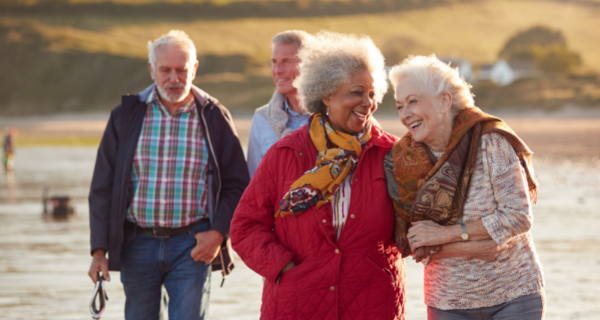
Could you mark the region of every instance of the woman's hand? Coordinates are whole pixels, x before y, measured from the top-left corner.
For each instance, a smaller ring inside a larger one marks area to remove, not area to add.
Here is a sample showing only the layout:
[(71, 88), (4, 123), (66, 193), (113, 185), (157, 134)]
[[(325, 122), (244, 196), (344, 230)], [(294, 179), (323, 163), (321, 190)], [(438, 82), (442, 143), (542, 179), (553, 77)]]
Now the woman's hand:
[(418, 263), (425, 259), (429, 256), (429, 257), (433, 257), (438, 251), (442, 250), (442, 246), (427, 246), (425, 247), (421, 247), (415, 250), (413, 255), (413, 259)]
[[(424, 221), (418, 221), (412, 222), (412, 226), (409, 230), (407, 236), (410, 246), (413, 252), (418, 248), (426, 246), (436, 246), (443, 245), (450, 242), (447, 235), (458, 230), (451, 230), (457, 226), (442, 226), (430, 220), (426, 220)], [(458, 226), (458, 227), (460, 231), (460, 226)]]
[(443, 245), (441, 250), (437, 250), (438, 252), (432, 256), (433, 259), (437, 259), (455, 257), (466, 258), (470, 258), (482, 260), (489, 262), (493, 261), (500, 255), (502, 251), (506, 250), (507, 246), (500, 247), (492, 240), (482, 240), (480, 241), (457, 242)]
[(501, 247), (496, 244), (493, 240), (485, 240), (481, 241), (473, 241), (465, 248), (467, 257), (475, 259), (483, 260), (489, 262), (493, 261), (499, 256), (502, 251), (506, 250), (507, 246), (505, 245)]
[(292, 261), (290, 261), (281, 269), (280, 274), (282, 274), (287, 271), (295, 267), (296, 266), (294, 262)]
[[(442, 226), (430, 220), (412, 222), (412, 226), (409, 230), (407, 236), (410, 246), (413, 252), (418, 248), (424, 246), (442, 245), (457, 242), (462, 242), (461, 233), (462, 233), (460, 224), (446, 226)], [(469, 241), (489, 240), (491, 237), (487, 231), (481, 219), (472, 222), (466, 223), (466, 227), (469, 237)]]

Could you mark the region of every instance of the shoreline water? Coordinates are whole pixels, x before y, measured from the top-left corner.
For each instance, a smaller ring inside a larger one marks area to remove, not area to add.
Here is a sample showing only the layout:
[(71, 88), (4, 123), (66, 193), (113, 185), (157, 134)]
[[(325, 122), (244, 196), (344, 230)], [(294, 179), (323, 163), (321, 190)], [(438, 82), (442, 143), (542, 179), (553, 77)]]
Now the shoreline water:
[[(94, 286), (86, 275), (90, 261), (87, 198), (96, 152), (96, 146), (61, 147), (51, 146), (24, 146), (17, 149), (15, 170), (12, 175), (0, 174), (0, 314), (7, 319), (79, 319), (91, 316), (87, 308)], [(597, 144), (600, 136), (600, 119), (551, 119), (505, 118), (536, 153), (534, 163), (540, 186), (539, 202), (533, 208), (535, 222), (532, 232), (546, 281), (547, 312), (546, 319), (596, 319), (600, 311), (600, 248), (594, 244), (600, 242), (600, 169), (600, 148)], [(260, 310), (262, 279), (238, 259), (233, 274), (227, 278), (224, 288), (219, 288), (221, 277), (219, 273), (213, 273), (209, 319), (258, 319)], [(407, 274), (407, 319), (416, 320), (426, 319), (426, 308), (423, 302), (423, 267), (406, 258)], [(77, 214), (68, 221), (54, 221), (42, 218), (41, 193), (45, 186), (50, 187), (51, 194), (66, 194), (72, 197)], [(114, 272), (107, 288), (110, 299), (103, 319), (123, 319), (124, 295), (118, 272)], [(402, 134), (396, 118), (379, 119), (385, 129)], [(235, 121), (242, 140), (248, 133), (250, 120)], [(103, 131), (103, 126), (96, 127), (84, 126), (89, 131)], [(62, 131), (66, 127), (55, 126)]]

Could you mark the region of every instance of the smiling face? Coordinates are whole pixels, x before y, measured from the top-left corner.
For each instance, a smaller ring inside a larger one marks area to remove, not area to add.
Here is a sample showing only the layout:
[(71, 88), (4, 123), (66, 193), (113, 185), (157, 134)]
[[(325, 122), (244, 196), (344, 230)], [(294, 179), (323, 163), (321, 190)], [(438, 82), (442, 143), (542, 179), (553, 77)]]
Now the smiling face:
[(354, 134), (363, 130), (370, 118), (377, 108), (377, 104), (375, 98), (374, 79), (370, 73), (366, 71), (358, 71), (352, 75), (348, 82), (342, 83), (335, 92), (327, 97), (323, 97), (323, 103), (329, 107), (329, 111), (328, 118), (331, 125), (334, 130), (350, 134)]
[(453, 117), (450, 108), (451, 106), (452, 96), (447, 92), (434, 96), (419, 88), (411, 78), (404, 78), (397, 84), (395, 95), (396, 103), (401, 121), (411, 134), (416, 142), (424, 143), (434, 150), (440, 152), (445, 150), (451, 134), (452, 130)]
[(294, 79), (299, 75), (298, 66), (300, 60), (297, 56), (298, 50), (298, 45), (294, 43), (280, 43), (273, 46), (271, 62), (272, 66), (272, 74), (274, 82), (275, 83), (277, 92), (281, 94), (288, 95), (294, 94), (297, 92), (293, 84)]
[(198, 62), (192, 63), (189, 58), (189, 53), (178, 45), (174, 44), (168, 44), (155, 48), (156, 59), (154, 66), (149, 63), (152, 78), (155, 82), (161, 99), (163, 99), (170, 103), (178, 103), (184, 101), (190, 94), (191, 85), (196, 73)]

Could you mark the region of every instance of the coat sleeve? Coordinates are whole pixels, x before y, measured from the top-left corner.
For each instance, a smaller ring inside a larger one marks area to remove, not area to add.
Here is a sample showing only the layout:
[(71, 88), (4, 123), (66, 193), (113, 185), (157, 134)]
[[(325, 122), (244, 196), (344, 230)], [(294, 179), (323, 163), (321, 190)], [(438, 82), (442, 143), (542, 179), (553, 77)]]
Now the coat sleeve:
[(246, 163), (243, 151), (230, 114), (225, 108), (221, 108), (221, 112), (214, 113), (216, 117), (211, 117), (214, 122), (214, 126), (219, 135), (219, 145), (214, 146), (219, 168), (219, 172), (221, 184), (221, 188), (218, 200), (218, 205), (213, 219), (213, 223), (210, 229), (218, 231), (227, 239), (229, 238), (230, 226), (233, 215), (240, 199), (249, 182), (249, 177)]
[(118, 122), (116, 115), (118, 107), (111, 113), (98, 150), (89, 196), (90, 241), (91, 243), (91, 254), (97, 249), (108, 250), (108, 239), (110, 223), (114, 173), (118, 146)]
[(484, 166), (488, 172), (497, 204), (496, 212), (482, 218), (483, 224), (494, 241), (500, 246), (506, 244), (511, 238), (529, 231), (533, 223), (533, 217), (531, 207), (531, 202), (529, 198), (527, 177), (513, 148), (504, 137), (495, 133), (482, 136), (482, 153)]
[(275, 220), (274, 213), (280, 199), (277, 199), (276, 173), (277, 161), (286, 161), (281, 159), (277, 147), (272, 147), (267, 153), (257, 170), (249, 186), (244, 193), (232, 220), (231, 237), (233, 247), (247, 266), (270, 281), (276, 281), (281, 269), (292, 259), (293, 253), (279, 242), (274, 232)]

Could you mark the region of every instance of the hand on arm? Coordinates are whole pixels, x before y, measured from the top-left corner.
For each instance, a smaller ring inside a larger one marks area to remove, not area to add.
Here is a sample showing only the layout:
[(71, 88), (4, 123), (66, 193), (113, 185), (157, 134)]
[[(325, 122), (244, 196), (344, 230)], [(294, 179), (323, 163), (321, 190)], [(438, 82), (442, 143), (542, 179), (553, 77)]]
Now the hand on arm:
[[(455, 242), (462, 242), (461, 233), (461, 225), (442, 226), (430, 220), (413, 222), (408, 232), (407, 237), (412, 250), (414, 253), (417, 248), (427, 246), (437, 246)], [(491, 238), (481, 220), (477, 220), (466, 224), (467, 233), (469, 234), (469, 240), (487, 240)]]
[(442, 249), (442, 246), (427, 246), (423, 247), (420, 247), (414, 251), (413, 258), (414, 261), (418, 263), (422, 261), (428, 257), (429, 256), (433, 256)]
[(500, 247), (492, 240), (483, 240), (479, 241), (457, 242), (444, 245), (442, 247), (436, 254), (432, 255), (432, 259), (436, 259), (454, 257), (469, 258), (483, 260), (488, 262), (493, 261), (498, 257), (500, 253), (506, 249), (506, 246)]

